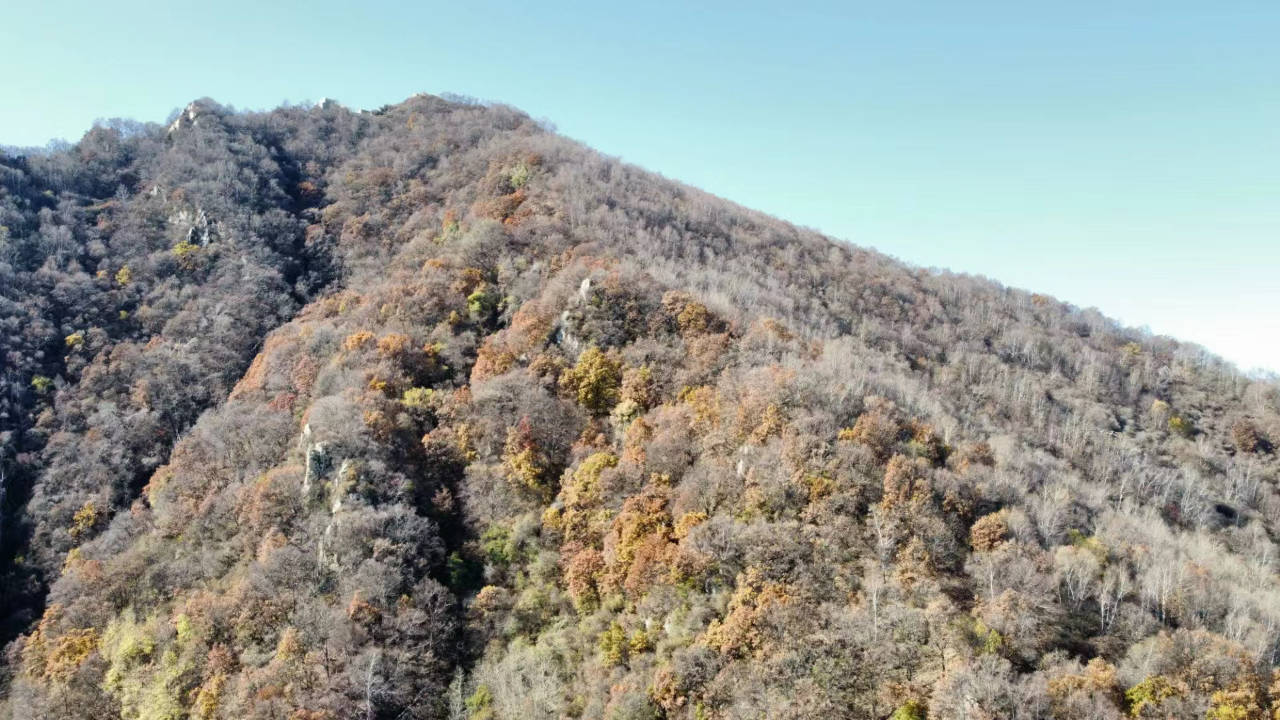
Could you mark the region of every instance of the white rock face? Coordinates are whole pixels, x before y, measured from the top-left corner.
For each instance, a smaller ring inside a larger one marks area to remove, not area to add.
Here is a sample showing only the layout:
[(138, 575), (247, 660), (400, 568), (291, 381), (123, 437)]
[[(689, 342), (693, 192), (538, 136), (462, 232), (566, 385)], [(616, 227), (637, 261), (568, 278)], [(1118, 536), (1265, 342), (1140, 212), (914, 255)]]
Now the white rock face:
[(216, 223), (210, 220), (202, 208), (197, 207), (194, 212), (188, 209), (182, 209), (170, 215), (168, 219), (171, 225), (181, 228), (185, 228), (185, 238), (186, 242), (201, 246), (209, 244), (215, 238)]
[(572, 355), (576, 355), (580, 348), (581, 343), (579, 339), (573, 335), (569, 327), (571, 323), (571, 317), (568, 310), (561, 312), (555, 331), (554, 341)]
[(302, 486), (303, 497), (307, 498), (310, 494), (314, 483), (325, 476), (331, 466), (331, 459), (328, 453), (328, 444), (323, 442), (309, 444), (306, 453), (305, 474)]
[(201, 117), (210, 113), (211, 109), (199, 101), (192, 101), (179, 115), (168, 128), (168, 133), (174, 133), (184, 128), (197, 126)]

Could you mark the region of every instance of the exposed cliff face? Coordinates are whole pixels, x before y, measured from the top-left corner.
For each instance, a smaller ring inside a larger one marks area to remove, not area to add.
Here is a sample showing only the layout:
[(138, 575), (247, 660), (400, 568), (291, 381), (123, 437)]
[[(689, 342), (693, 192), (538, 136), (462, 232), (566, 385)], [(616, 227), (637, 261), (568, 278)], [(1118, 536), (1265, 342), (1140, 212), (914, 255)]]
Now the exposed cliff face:
[[(10, 389), (46, 376), (57, 390), (11, 392), (6, 467), (31, 483), (25, 547), (50, 585), (40, 614), (11, 647), (8, 716), (165, 718), (864, 717), (1108, 717), (1269, 711), (1270, 670), (1280, 658), (1280, 589), (1275, 578), (1277, 386), (1245, 378), (1193, 348), (1119, 329), (1098, 315), (970, 278), (927, 273), (816, 235), (596, 155), (509, 110), (419, 97), (375, 113), (354, 114), (335, 104), (246, 116), (195, 103), (171, 127), (87, 140), (60, 160), (6, 161), (4, 272), (18, 281), (5, 306), (48, 325), (4, 378)], [(92, 164), (76, 187), (110, 194), (40, 198), (60, 167)], [(66, 310), (68, 277), (96, 310)]]

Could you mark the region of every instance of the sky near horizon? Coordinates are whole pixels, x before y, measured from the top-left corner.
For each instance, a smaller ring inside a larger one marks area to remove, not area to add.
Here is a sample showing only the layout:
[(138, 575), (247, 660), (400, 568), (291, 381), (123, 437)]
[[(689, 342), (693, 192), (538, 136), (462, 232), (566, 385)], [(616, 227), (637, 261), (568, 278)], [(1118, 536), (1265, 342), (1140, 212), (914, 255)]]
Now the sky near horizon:
[(1242, 367), (1280, 371), (1280, 42), (1280, 2), (926, 2), (652, 2), (646, 3), (342, 2), (78, 2), (0, 3), (0, 145), (43, 145), (52, 138), (75, 140), (98, 118), (125, 117), (158, 122), (194, 98), (207, 96), (245, 110), (331, 97), (353, 108), (374, 108), (422, 92), (452, 92), (513, 105), (602, 151), (742, 204), (923, 266), (978, 274), (1102, 311), (1124, 323), (1198, 343)]

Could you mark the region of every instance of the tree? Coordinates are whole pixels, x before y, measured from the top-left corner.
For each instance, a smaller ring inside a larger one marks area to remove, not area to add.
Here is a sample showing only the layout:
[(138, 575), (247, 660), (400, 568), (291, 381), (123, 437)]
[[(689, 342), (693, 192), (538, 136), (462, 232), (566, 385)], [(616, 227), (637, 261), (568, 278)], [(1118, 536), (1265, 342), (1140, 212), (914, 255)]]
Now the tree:
[(584, 408), (596, 415), (607, 414), (618, 401), (622, 375), (622, 366), (621, 361), (602, 352), (599, 348), (592, 346), (582, 353), (574, 367), (564, 372), (560, 379), (560, 386)]

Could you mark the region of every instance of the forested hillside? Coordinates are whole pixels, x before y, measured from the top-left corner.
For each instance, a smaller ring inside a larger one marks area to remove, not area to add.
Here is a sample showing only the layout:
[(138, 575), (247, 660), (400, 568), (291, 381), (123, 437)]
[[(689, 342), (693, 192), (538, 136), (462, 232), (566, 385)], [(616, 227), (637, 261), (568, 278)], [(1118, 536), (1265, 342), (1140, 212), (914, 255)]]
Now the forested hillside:
[(70, 148), (0, 156), (0, 484), (3, 494), (4, 718), (261, 719), (806, 718), (1280, 718), (1280, 458), (1280, 384), (1247, 377), (1197, 348), (1119, 327), (1098, 314), (977, 278), (921, 270), (773, 219), (592, 152), (509, 108), (420, 96), (371, 113), (329, 104), (248, 114), (196, 101), (169, 126), (108, 122)]

